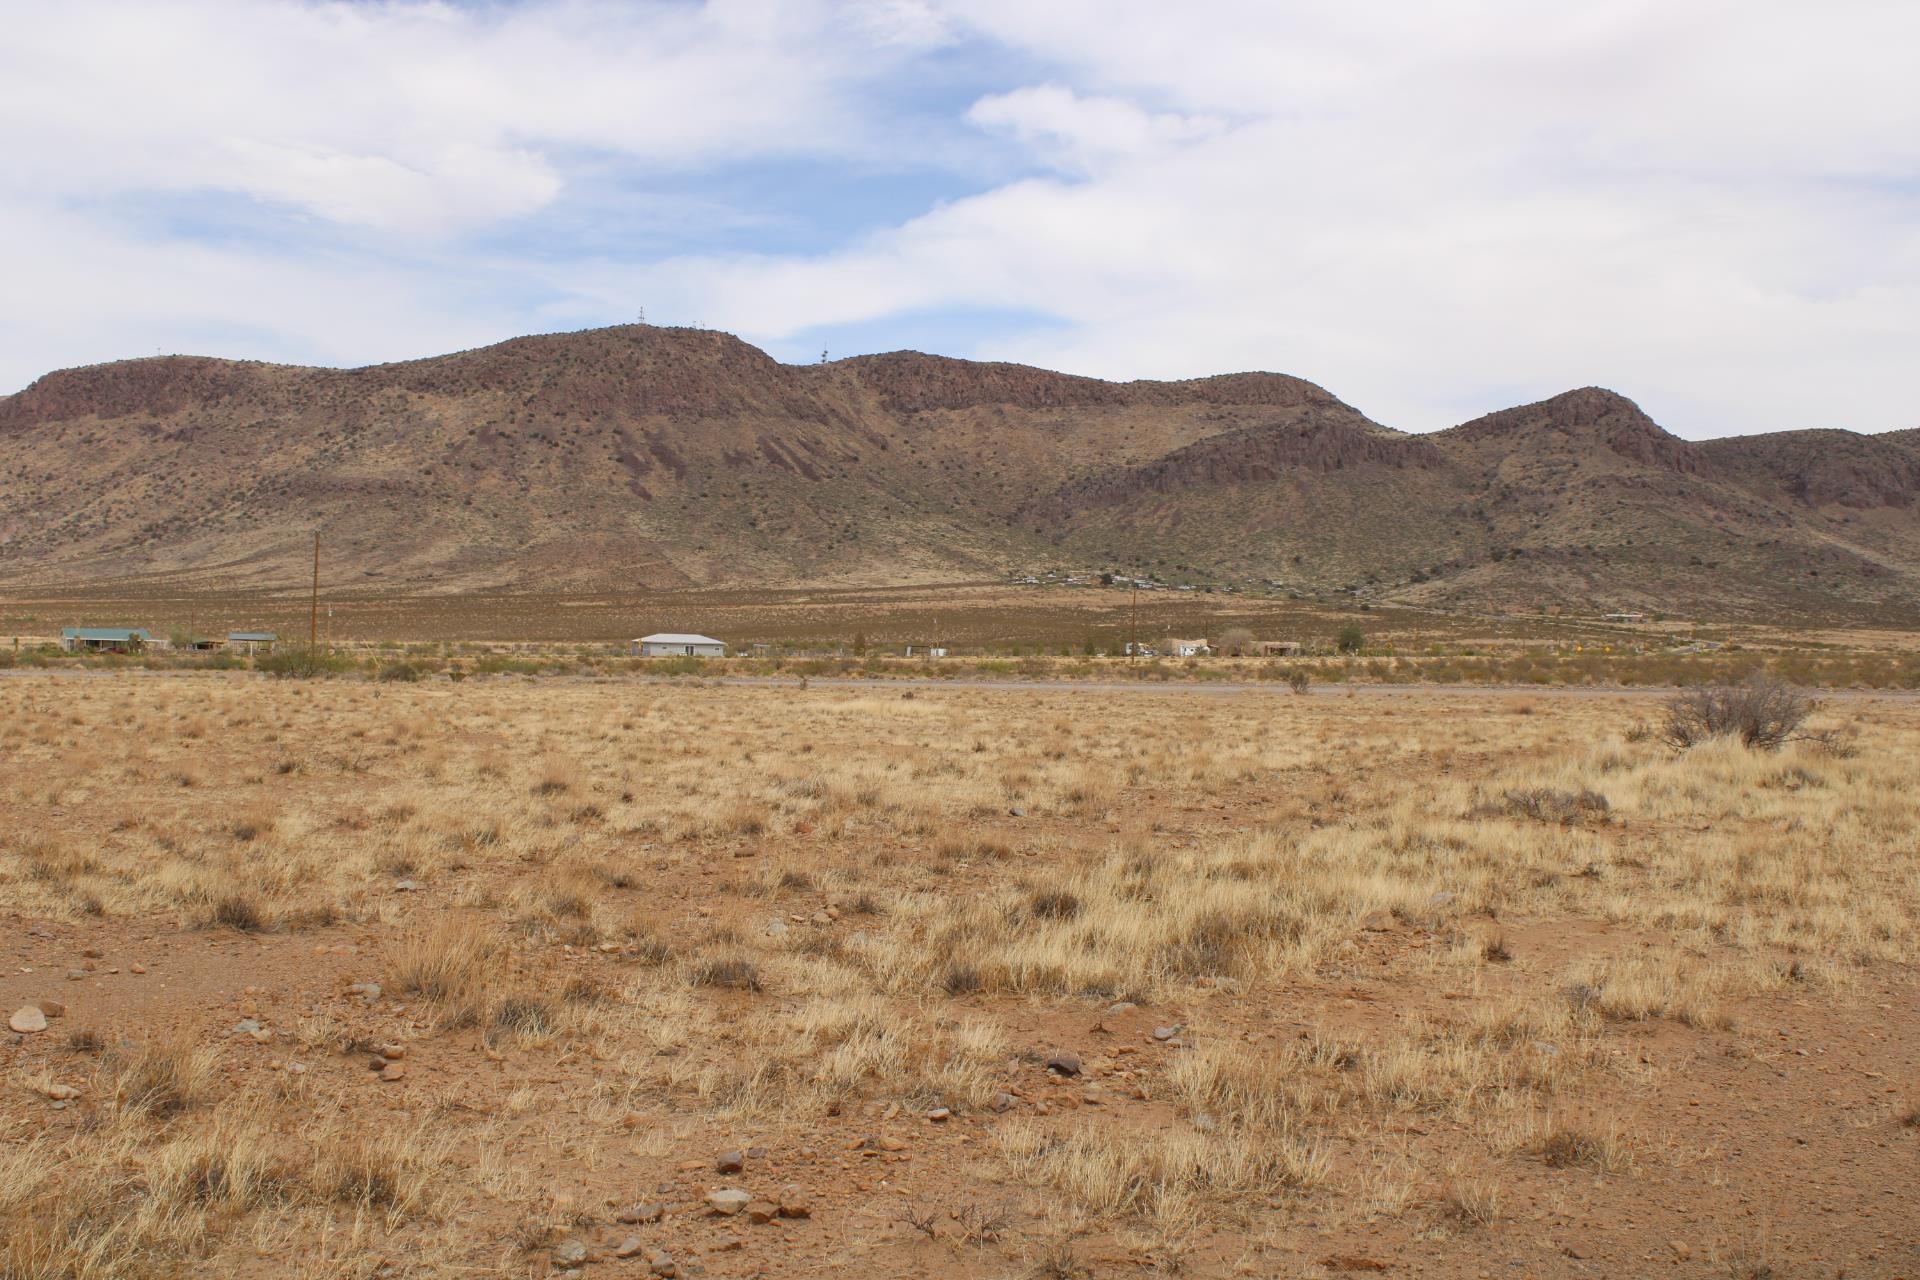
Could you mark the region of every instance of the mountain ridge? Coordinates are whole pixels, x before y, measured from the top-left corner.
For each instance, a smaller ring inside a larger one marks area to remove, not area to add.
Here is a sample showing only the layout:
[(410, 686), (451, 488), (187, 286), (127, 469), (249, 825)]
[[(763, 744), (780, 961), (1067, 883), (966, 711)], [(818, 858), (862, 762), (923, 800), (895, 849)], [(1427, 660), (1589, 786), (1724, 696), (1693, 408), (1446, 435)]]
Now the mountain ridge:
[(318, 529), (346, 581), (417, 591), (935, 582), (1048, 564), (1148, 573), (1210, 584), (1263, 583), (1452, 607), (1641, 606), (1742, 616), (1900, 618), (1915, 613), (1920, 569), (1920, 430), (1870, 436), (1831, 429), (1690, 441), (1671, 434), (1620, 393), (1588, 386), (1423, 435), (1394, 431), (1306, 379), (1271, 371), (1123, 382), (905, 351), (789, 366), (729, 334), (638, 325), (521, 338), (442, 356), (344, 370), (171, 355), (52, 371), (0, 404), (0, 584), (133, 580), (257, 589), (291, 586)]

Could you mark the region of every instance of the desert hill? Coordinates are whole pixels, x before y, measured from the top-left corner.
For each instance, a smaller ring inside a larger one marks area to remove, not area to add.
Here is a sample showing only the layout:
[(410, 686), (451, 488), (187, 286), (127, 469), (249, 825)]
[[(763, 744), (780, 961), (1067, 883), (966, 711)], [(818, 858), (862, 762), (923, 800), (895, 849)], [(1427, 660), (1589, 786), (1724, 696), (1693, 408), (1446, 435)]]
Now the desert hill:
[(1830, 429), (1690, 443), (1666, 432), (1623, 396), (1590, 387), (1419, 437), (1381, 426), (1314, 383), (1272, 373), (1124, 383), (905, 352), (793, 367), (721, 332), (627, 326), (519, 339), (447, 356), (344, 371), (189, 357), (139, 359), (53, 373), (0, 402), (0, 585), (163, 584), (193, 588), (296, 589), (318, 529), (336, 585), (416, 591), (634, 588), (721, 584), (938, 582), (1050, 565), (1131, 571), (1214, 585), (1276, 582), (1306, 594), (1342, 590), (1449, 606), (1631, 607), (1786, 617), (1911, 617), (1920, 598), (1920, 432), (1871, 437)]

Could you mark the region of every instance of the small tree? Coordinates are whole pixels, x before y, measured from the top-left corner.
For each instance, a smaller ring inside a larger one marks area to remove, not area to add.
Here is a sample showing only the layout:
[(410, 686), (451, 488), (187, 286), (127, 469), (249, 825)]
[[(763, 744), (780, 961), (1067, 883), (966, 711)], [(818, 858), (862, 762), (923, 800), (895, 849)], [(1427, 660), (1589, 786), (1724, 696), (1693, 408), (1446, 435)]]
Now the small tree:
[(1217, 646), (1220, 653), (1234, 657), (1248, 656), (1254, 652), (1255, 640), (1252, 631), (1244, 627), (1233, 627), (1223, 631)]
[(1295, 695), (1307, 695), (1311, 685), (1311, 677), (1305, 668), (1296, 666), (1289, 670), (1285, 680)]
[(1351, 623), (1341, 628), (1336, 637), (1336, 649), (1342, 653), (1356, 653), (1364, 647), (1365, 641), (1364, 633), (1359, 625)]

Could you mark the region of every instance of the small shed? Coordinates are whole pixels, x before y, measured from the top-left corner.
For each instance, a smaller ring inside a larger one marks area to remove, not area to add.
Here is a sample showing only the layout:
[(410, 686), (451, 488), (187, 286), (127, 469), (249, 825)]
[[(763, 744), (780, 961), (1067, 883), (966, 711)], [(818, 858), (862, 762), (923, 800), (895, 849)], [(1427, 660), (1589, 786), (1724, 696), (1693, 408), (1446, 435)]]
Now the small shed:
[(633, 640), (630, 646), (630, 654), (645, 657), (689, 656), (704, 657), (726, 657), (726, 646), (724, 642), (704, 635), (676, 633), (657, 633)]
[(1258, 655), (1268, 657), (1287, 657), (1296, 656), (1302, 652), (1302, 644), (1297, 641), (1258, 641), (1255, 647)]
[(1172, 655), (1179, 658), (1190, 658), (1209, 654), (1211, 650), (1207, 640), (1201, 639), (1169, 639), (1167, 643)]
[(238, 653), (272, 653), (277, 645), (277, 633), (253, 631), (230, 632), (227, 638), (227, 644), (232, 651)]
[(101, 652), (124, 653), (137, 652), (155, 644), (154, 638), (147, 629), (136, 627), (67, 627), (62, 630), (61, 647), (68, 652)]

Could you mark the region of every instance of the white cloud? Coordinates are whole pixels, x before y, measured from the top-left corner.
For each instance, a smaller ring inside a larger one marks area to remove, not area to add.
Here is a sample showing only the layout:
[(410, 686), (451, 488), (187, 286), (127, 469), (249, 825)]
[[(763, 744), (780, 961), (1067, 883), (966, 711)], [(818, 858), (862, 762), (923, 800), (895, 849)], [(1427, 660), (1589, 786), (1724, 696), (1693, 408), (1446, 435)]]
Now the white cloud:
[[(1526, 0), (1335, 5), (1226, 0), (1196, 8), (1149, 0), (741, 0), (633, 5), (604, 0), (537, 0), (505, 5), (294, 3), (290, 0), (75, 0), (13, 11), (0, 57), (0, 315), (0, 386), (67, 358), (128, 354), (176, 330), (319, 360), (425, 354), (557, 320), (694, 319), (785, 344), (825, 327), (942, 309), (1031, 312), (1052, 323), (983, 333), (973, 352), (1125, 378), (1273, 367), (1316, 379), (1390, 424), (1423, 429), (1589, 381), (1616, 386), (1690, 434), (1814, 425), (1883, 429), (1920, 423), (1909, 354), (1920, 314), (1920, 98), (1909, 71), (1920, 9), (1904, 0), (1673, 0), (1548, 7)], [(777, 237), (782, 223), (703, 180), (758, 163), (814, 166), (794, 200), (849, 201), (821, 172), (858, 176), (951, 164), (944, 197), (869, 225), (829, 250), (698, 253), (655, 249), (676, 219)], [(263, 221), (244, 238), (168, 229), (146, 206), (208, 193), (254, 201)], [(535, 248), (471, 247), (532, 217), (550, 232)], [(593, 186), (658, 191), (658, 218), (628, 197), (584, 200)]]

